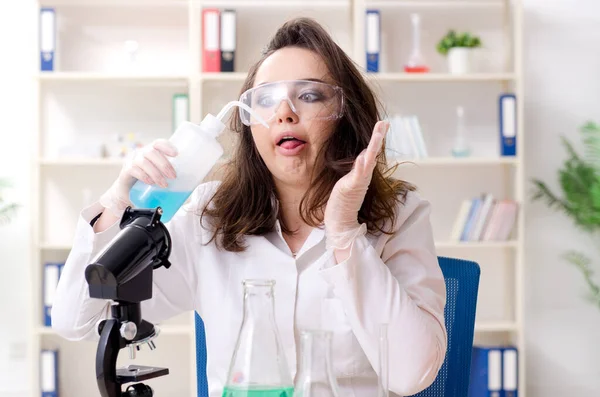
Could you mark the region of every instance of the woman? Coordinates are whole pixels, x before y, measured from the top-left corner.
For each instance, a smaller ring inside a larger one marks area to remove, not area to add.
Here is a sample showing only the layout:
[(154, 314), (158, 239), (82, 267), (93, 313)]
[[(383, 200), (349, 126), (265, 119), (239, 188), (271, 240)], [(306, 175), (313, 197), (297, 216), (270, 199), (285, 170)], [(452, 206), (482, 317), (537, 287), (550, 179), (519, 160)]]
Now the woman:
[[(185, 311), (197, 310), (205, 322), (208, 354), (208, 375), (210, 395), (219, 396), (223, 387), (242, 314), (241, 280), (255, 278), (276, 280), (276, 319), (292, 375), (296, 374), (296, 331), (310, 327), (334, 331), (333, 367), (343, 395), (376, 395), (377, 381), (378, 333), (380, 323), (389, 322), (390, 391), (399, 395), (411, 395), (431, 385), (445, 357), (447, 336), (444, 324), (445, 284), (436, 257), (429, 218), (430, 204), (420, 198), (409, 184), (384, 176), (385, 159), (381, 143), (389, 125), (380, 121), (375, 97), (350, 59), (316, 22), (302, 18), (288, 22), (278, 30), (258, 63), (250, 70), (240, 97), (268, 122), (269, 128), (255, 122), (247, 112), (236, 112), (232, 128), (240, 134), (240, 143), (222, 182), (205, 183), (196, 189), (190, 200), (167, 225), (173, 239), (172, 268), (155, 270), (153, 299), (142, 303), (143, 318), (156, 324)], [(178, 155), (168, 141), (160, 140), (140, 150), (124, 168), (111, 188), (96, 203), (82, 211), (74, 245), (60, 279), (52, 313), (53, 327), (66, 339), (77, 340), (93, 336), (96, 323), (109, 314), (106, 301), (90, 299), (83, 275), (85, 267), (119, 230), (118, 221), (128, 203), (128, 192), (136, 179), (161, 186), (176, 175), (166, 157)]]

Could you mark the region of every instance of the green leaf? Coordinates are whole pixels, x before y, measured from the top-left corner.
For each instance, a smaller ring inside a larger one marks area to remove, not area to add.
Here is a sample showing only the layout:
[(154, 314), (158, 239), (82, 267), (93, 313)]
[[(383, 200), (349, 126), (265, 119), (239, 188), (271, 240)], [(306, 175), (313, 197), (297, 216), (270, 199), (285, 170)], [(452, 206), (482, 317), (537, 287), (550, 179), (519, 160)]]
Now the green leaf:
[(590, 258), (579, 252), (571, 250), (563, 254), (563, 258), (578, 268), (582, 274), (588, 290), (587, 299), (600, 309), (600, 287), (593, 279), (594, 274), (590, 267), (591, 262)]

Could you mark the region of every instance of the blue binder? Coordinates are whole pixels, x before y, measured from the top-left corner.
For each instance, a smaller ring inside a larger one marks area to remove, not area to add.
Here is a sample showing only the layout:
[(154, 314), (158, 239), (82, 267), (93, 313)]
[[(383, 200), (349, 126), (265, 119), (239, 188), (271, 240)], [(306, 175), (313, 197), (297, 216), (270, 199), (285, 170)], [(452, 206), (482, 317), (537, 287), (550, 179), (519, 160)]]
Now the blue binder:
[(59, 389), (58, 382), (58, 350), (42, 350), (40, 356), (40, 381), (41, 397), (59, 397), (58, 391)]
[(506, 347), (502, 349), (502, 397), (518, 397), (518, 353), (516, 347)]
[(379, 10), (367, 10), (366, 13), (365, 27), (366, 55), (367, 72), (379, 72), (379, 63), (381, 43), (381, 22)]
[(56, 39), (56, 16), (54, 8), (41, 8), (40, 13), (39, 39), (40, 43), (40, 71), (54, 71), (55, 65)]
[(44, 309), (43, 322), (44, 326), (51, 327), (51, 312), (54, 294), (64, 266), (64, 263), (46, 263), (44, 267), (43, 290), (43, 305)]
[(472, 356), (469, 392), (469, 397), (501, 397), (502, 389), (502, 348), (492, 347), (474, 346), (472, 352)]
[(517, 113), (516, 96), (513, 94), (504, 94), (499, 97), (499, 127), (501, 156), (516, 156), (517, 134)]

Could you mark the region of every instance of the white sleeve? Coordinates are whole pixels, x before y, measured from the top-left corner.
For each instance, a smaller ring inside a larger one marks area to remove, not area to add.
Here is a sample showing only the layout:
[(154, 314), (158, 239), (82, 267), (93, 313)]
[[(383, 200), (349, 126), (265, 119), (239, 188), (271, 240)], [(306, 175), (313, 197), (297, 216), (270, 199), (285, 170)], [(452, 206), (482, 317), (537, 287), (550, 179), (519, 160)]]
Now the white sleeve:
[(446, 301), (446, 291), (445, 282), (438, 262), (429, 218), (430, 204), (413, 193), (409, 193), (404, 206), (400, 207), (398, 230), (386, 240), (384, 247), (372, 247), (364, 235), (353, 243), (349, 259), (320, 271), (324, 279), (333, 286), (334, 292), (342, 302), (355, 335), (373, 367), (378, 369), (379, 329), (381, 322), (388, 322), (389, 373), (395, 375), (389, 377), (389, 389), (398, 395), (412, 395), (428, 387), (435, 379), (444, 360), (447, 347), (447, 336), (444, 319), (444, 309)]
[[(90, 221), (104, 209), (100, 204), (96, 203), (83, 210), (79, 218), (72, 249), (64, 266), (53, 303), (51, 315), (53, 329), (61, 336), (69, 340), (93, 339), (97, 337), (96, 328), (98, 322), (110, 315), (110, 301), (100, 299), (90, 298), (88, 286), (84, 273), (86, 268), (95, 257), (120, 231), (119, 222), (100, 233), (94, 233)], [(197, 275), (194, 259), (189, 257), (186, 236), (192, 235), (189, 230), (198, 219), (190, 209), (196, 208), (209, 189), (202, 184), (193, 194), (189, 204), (183, 208), (165, 225), (171, 235), (172, 249), (169, 259), (172, 266), (168, 269), (162, 267), (153, 271), (153, 298), (141, 303), (142, 318), (152, 323), (156, 324), (186, 311), (194, 310)]]

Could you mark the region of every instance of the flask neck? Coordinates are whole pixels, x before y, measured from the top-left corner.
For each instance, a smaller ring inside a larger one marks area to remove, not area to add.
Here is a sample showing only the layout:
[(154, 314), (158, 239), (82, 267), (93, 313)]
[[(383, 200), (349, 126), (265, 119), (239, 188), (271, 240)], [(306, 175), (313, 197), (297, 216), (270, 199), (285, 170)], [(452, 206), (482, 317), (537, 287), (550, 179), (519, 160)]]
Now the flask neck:
[(245, 326), (266, 326), (270, 327), (274, 322), (274, 287), (272, 283), (268, 281), (250, 281), (244, 281), (244, 308), (243, 321)]
[[(332, 339), (332, 334), (327, 331), (303, 331), (301, 337), (301, 344), (300, 371), (298, 375), (297, 388), (301, 395), (307, 396), (319, 391), (319, 395), (337, 396), (339, 395), (337, 383), (333, 374), (331, 345)], [(323, 393), (324, 389), (328, 391)]]

